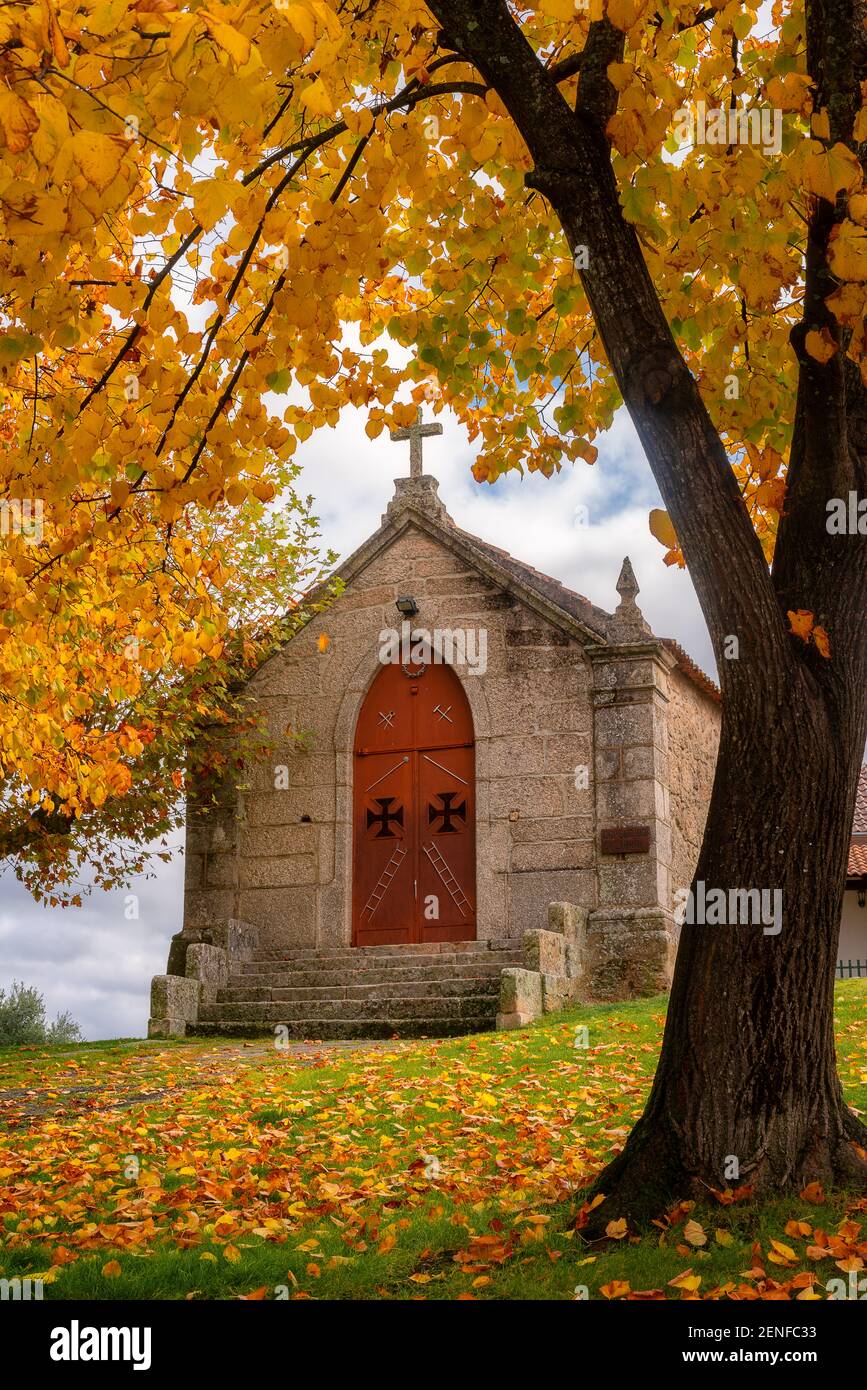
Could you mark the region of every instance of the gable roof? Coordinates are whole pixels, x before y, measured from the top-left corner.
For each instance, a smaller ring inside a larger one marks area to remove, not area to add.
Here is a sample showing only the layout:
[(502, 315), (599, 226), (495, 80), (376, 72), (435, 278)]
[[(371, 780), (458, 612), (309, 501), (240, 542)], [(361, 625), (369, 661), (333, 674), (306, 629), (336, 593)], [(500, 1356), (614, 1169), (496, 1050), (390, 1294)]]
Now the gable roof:
[(454, 527), (456, 533), (488, 556), (521, 583), (580, 621), (603, 640), (607, 637), (611, 616), (582, 595), (569, 589), (559, 581), (518, 560), (505, 550), (459, 529)]
[[(616, 645), (618, 638), (612, 631), (615, 617), (557, 580), (516, 559), (509, 552), (457, 527), (439, 498), (437, 480), (430, 475), (395, 479), (396, 490), (378, 529), (350, 555), (324, 583), (306, 597), (309, 602), (323, 595), (336, 577), (347, 585), (412, 526), (428, 534), (465, 561), (468, 566), (483, 573), (502, 590), (515, 593), (526, 605), (586, 644)], [(721, 697), (717, 686), (673, 639), (655, 638), (648, 630), (649, 639), (661, 642), (672, 654), (679, 668), (703, 694), (718, 702)]]

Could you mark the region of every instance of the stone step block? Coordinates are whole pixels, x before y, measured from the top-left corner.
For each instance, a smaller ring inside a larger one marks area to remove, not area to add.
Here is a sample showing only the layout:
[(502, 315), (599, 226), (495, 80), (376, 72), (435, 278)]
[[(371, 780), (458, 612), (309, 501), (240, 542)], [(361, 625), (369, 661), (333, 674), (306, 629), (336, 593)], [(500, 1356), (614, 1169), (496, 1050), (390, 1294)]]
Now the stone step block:
[(299, 957), (288, 955), (264, 961), (235, 962), (232, 975), (260, 975), (280, 973), (311, 971), (343, 973), (355, 970), (381, 971), (386, 974), (398, 970), (440, 969), (451, 967), (458, 969), (488, 969), (495, 971), (523, 960), (523, 951), (513, 950), (509, 952), (459, 953), (419, 953), (413, 956), (395, 955), (380, 958), (365, 956), (356, 951), (339, 956), (328, 955)]
[[(314, 1019), (285, 1023), (287, 1039), (295, 1041), (369, 1040), (454, 1037), (493, 1031), (494, 1015), (469, 1015), (461, 1019), (433, 1018), (399, 1019), (395, 1018), (342, 1020), (334, 1019)], [(258, 1038), (273, 1040), (273, 1029), (259, 1022), (220, 1022), (201, 1021), (188, 1026), (188, 1036), (205, 1037)]]
[(328, 984), (312, 986), (260, 984), (238, 987), (232, 986), (219, 991), (216, 1002), (239, 1003), (250, 1001), (329, 999), (349, 1000), (371, 998), (412, 997), (449, 997), (470, 996), (499, 997), (499, 978), (490, 976), (432, 980), (378, 980), (364, 983)]
[(495, 1015), (497, 998), (493, 995), (445, 998), (404, 997), (381, 999), (342, 1000), (338, 999), (249, 1001), (238, 1003), (220, 1003), (200, 1006), (198, 1022), (254, 1022), (273, 1026), (312, 1018), (358, 1020), (374, 1017), (410, 1018), (414, 1017), (455, 1018), (477, 1015)]
[(234, 974), (228, 979), (227, 987), (231, 989), (254, 988), (258, 986), (277, 987), (308, 987), (376, 984), (380, 982), (423, 981), (434, 982), (449, 979), (473, 979), (477, 978), (498, 979), (506, 963), (491, 965), (485, 961), (474, 964), (430, 966), (402, 966), (391, 970), (371, 969), (337, 971), (309, 970), (277, 970)]

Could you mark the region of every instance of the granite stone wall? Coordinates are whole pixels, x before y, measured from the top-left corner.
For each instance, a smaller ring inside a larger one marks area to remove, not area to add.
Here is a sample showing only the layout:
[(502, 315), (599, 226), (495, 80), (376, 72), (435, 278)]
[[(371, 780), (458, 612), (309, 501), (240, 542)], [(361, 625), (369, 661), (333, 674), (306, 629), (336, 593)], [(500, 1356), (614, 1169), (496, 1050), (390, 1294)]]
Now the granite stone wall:
[(470, 703), (476, 734), (478, 938), (520, 938), (527, 929), (545, 926), (549, 902), (566, 900), (592, 908), (596, 900), (593, 785), (576, 785), (576, 766), (593, 767), (589, 664), (580, 643), (475, 570), (432, 535), (411, 525), (384, 551), (376, 554), (329, 611), (319, 615), (253, 677), (249, 692), (261, 704), (274, 745), (273, 755), (245, 771), (235, 796), (224, 792), (224, 809), (203, 819), (191, 815), (187, 841), (186, 926), (203, 926), (216, 919), (239, 918), (260, 927), (262, 946), (321, 946), (351, 941), (351, 849), (352, 753), (356, 715), (378, 669), (379, 633), (400, 623), (393, 603), (399, 594), (412, 593), (421, 607), (414, 624), (426, 628), (486, 628), (488, 669), (478, 675), (456, 667)]
[(701, 691), (676, 667), (671, 673), (669, 689), (668, 752), (670, 771), (671, 838), (671, 877), (672, 893), (690, 886), (700, 851), (712, 788), (718, 748), (721, 711), (720, 705)]

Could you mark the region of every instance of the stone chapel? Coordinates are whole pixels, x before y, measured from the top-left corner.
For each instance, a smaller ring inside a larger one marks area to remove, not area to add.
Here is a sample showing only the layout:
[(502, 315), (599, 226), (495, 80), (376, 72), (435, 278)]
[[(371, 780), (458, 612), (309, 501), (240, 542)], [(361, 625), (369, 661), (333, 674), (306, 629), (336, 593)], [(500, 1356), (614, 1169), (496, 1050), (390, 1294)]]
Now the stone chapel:
[(674, 641), (653, 635), (637, 604), (638, 585), (627, 557), (615, 585), (620, 599), (613, 614), (455, 524), (439, 497), (437, 480), (420, 469), (420, 425), (402, 433), (412, 441), (412, 476), (399, 478), (379, 528), (338, 570), (343, 592), (256, 671), (247, 687), (277, 743), (270, 756), (246, 771), (227, 804), (205, 816), (188, 804), (184, 928), (171, 942), (167, 972), (152, 981), (150, 1035), (211, 1033), (316, 1038), (444, 1035), (522, 1023), (573, 998), (611, 1000), (663, 991), (670, 981), (677, 936), (673, 895), (691, 883), (710, 798), (720, 719), (719, 691)]

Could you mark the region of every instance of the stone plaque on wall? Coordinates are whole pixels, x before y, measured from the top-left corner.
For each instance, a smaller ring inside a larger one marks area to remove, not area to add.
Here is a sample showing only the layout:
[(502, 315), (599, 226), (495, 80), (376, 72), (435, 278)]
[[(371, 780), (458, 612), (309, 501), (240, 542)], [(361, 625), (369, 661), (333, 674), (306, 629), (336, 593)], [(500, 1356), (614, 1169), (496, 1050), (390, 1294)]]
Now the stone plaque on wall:
[(603, 855), (630, 854), (647, 854), (650, 849), (650, 828), (646, 826), (605, 827), (601, 832), (600, 850)]

